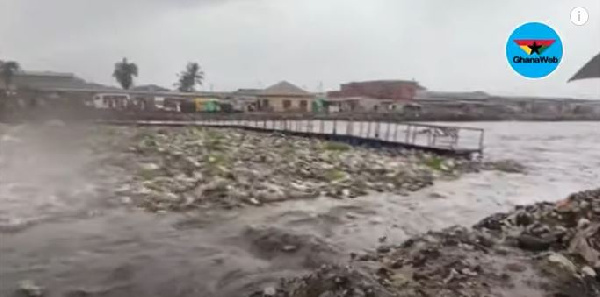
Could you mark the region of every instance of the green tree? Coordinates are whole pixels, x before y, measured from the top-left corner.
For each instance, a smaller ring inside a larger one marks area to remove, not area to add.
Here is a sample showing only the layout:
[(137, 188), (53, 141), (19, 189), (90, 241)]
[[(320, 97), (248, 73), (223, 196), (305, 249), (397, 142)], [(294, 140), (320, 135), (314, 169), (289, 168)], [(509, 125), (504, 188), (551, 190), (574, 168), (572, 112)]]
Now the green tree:
[(131, 88), (133, 84), (134, 77), (138, 77), (138, 68), (136, 64), (128, 62), (127, 58), (123, 58), (121, 62), (115, 64), (115, 68), (113, 76), (122, 87), (123, 89), (127, 90)]
[(8, 94), (14, 78), (17, 73), (21, 70), (19, 63), (12, 61), (0, 61), (0, 77), (5, 85), (7, 94)]
[(186, 70), (182, 71), (179, 75), (179, 81), (176, 85), (179, 91), (184, 92), (195, 92), (195, 85), (201, 85), (204, 78), (204, 73), (201, 69), (199, 63), (190, 63), (187, 64)]

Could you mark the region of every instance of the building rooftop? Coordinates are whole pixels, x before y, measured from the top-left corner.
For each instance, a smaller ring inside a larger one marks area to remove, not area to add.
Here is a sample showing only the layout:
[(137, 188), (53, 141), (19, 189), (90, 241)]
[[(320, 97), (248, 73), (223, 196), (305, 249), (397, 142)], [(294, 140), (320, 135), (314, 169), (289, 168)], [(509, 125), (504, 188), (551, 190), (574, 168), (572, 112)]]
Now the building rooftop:
[(61, 72), (47, 71), (36, 71), (22, 70), (18, 72), (17, 71), (16, 76), (25, 77), (58, 77), (69, 78), (73, 78), (76, 76), (72, 73)]
[[(49, 71), (20, 71), (14, 76), (13, 84), (19, 89), (25, 89), (43, 91), (100, 91), (104, 92), (121, 90), (115, 87), (92, 83), (88, 83), (83, 79), (76, 76), (72, 73), (57, 72)], [(3, 81), (0, 81), (0, 88), (4, 87)]]
[(297, 86), (286, 81), (282, 81), (265, 89), (262, 93), (262, 94), (269, 95), (310, 95), (310, 93)]
[(62, 73), (46, 71), (21, 71), (15, 75), (13, 82), (16, 87), (20, 89), (24, 89), (45, 90), (57, 88), (84, 88), (88, 85), (86, 81), (70, 73)]
[(169, 89), (159, 86), (155, 84), (146, 84), (148, 85), (143, 85), (135, 86), (130, 89), (133, 91), (137, 91), (156, 92), (161, 92), (170, 91)]
[(372, 83), (402, 83), (413, 84), (417, 84), (419, 83), (413, 80), (404, 80), (390, 79), (388, 80), (377, 80), (359, 81), (355, 81), (347, 83), (348, 84), (353, 84)]
[(488, 99), (492, 97), (487, 93), (482, 91), (466, 92), (439, 91), (423, 91), (417, 93), (415, 99)]
[(398, 80), (390, 79), (388, 80), (379, 80), (359, 81), (351, 82), (343, 84), (341, 85), (343, 86), (356, 85), (366, 85), (370, 84), (375, 85), (387, 85), (406, 84), (418, 86), (416, 87), (421, 90), (426, 90), (426, 88), (419, 84), (417, 81), (413, 80)]
[(232, 92), (232, 95), (243, 96), (257, 96), (261, 94), (264, 90), (260, 89), (239, 89), (236, 91)]

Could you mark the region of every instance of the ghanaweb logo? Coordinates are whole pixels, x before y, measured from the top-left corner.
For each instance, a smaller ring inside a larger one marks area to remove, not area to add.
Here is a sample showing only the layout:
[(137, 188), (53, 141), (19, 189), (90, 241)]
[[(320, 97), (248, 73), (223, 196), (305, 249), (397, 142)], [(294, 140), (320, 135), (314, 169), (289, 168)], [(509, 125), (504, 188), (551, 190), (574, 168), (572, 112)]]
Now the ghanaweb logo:
[(553, 29), (546, 25), (541, 23), (526, 23), (515, 30), (509, 38), (506, 47), (506, 53), (508, 62), (516, 72), (525, 77), (532, 78), (539, 78), (546, 77), (556, 69), (562, 58), (563, 52), (562, 43), (559, 36)]

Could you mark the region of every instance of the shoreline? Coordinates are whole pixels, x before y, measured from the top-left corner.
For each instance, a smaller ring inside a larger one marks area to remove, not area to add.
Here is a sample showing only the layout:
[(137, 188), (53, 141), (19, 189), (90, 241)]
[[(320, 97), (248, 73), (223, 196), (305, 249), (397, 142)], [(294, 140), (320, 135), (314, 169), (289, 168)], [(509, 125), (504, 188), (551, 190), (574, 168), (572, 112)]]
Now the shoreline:
[(596, 113), (572, 114), (516, 113), (495, 112), (485, 113), (437, 112), (415, 114), (405, 113), (363, 113), (359, 112), (349, 113), (262, 113), (258, 112), (252, 113), (186, 113), (146, 111), (99, 110), (95, 109), (76, 108), (67, 109), (49, 108), (43, 111), (35, 110), (14, 112), (10, 114), (0, 114), (0, 122), (13, 123), (21, 123), (29, 121), (39, 121), (60, 119), (65, 121), (86, 122), (98, 120), (158, 120), (179, 121), (224, 119), (239, 120), (237, 119), (252, 120), (279, 119), (302, 120), (343, 120), (366, 121), (397, 122), (473, 122), (477, 121), (486, 122), (509, 121), (539, 122), (544, 121), (551, 122), (600, 121), (600, 114)]
[(600, 295), (600, 189), (577, 192), (556, 203), (543, 202), (530, 205), (517, 206), (513, 211), (488, 216), (472, 227), (450, 227), (438, 232), (428, 232), (400, 243), (382, 244), (373, 251), (359, 255), (351, 253), (349, 262), (325, 265), (302, 277), (282, 280), (279, 285), (254, 292), (250, 297), (283, 296), (290, 297), (325, 296), (393, 296), (414, 297), (431, 296), (444, 297), (461, 296), (526, 297), (537, 296), (594, 297)]

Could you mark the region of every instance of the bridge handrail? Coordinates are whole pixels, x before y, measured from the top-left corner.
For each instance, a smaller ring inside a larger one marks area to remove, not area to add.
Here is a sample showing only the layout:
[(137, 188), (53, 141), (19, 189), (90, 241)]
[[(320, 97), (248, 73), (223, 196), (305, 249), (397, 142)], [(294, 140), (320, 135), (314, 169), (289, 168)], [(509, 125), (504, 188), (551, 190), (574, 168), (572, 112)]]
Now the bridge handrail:
[[(294, 133), (349, 136), (359, 139), (391, 142), (393, 143), (450, 150), (470, 150), (482, 153), (484, 146), (484, 137), (485, 131), (481, 128), (456, 126), (437, 125), (408, 122), (374, 121), (348, 120), (303, 119), (275, 118), (270, 119), (266, 118), (248, 118), (206, 117), (205, 119), (170, 120), (102, 121), (105, 123), (124, 124), (159, 125), (184, 126), (213, 126), (247, 128), (274, 131), (280, 131)], [(475, 132), (477, 139), (473, 140), (469, 146), (461, 145), (460, 139), (462, 130)], [(454, 135), (441, 135), (435, 134), (431, 131), (440, 128), (454, 128), (459, 132)], [(339, 130), (339, 123), (346, 123)], [(448, 139), (442, 143), (440, 139)], [(360, 125), (366, 121), (367, 125)], [(355, 123), (359, 123), (358, 128)], [(314, 127), (319, 128), (315, 131)]]

